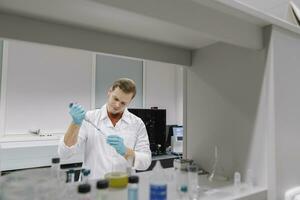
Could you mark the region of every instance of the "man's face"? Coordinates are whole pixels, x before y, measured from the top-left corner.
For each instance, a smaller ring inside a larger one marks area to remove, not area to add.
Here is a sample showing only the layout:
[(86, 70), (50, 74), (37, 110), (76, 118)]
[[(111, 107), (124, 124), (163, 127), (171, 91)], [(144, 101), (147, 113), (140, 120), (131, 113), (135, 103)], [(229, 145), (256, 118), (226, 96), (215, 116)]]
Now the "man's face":
[(115, 114), (122, 113), (132, 100), (133, 93), (126, 94), (118, 87), (113, 90), (109, 90), (108, 95), (107, 109), (109, 113)]

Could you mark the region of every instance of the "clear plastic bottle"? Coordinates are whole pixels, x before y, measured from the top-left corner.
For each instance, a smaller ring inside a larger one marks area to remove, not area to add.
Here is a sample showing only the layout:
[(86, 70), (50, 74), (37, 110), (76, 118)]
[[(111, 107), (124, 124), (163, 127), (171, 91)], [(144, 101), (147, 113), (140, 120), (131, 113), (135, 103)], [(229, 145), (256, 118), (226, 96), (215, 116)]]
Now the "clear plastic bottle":
[(239, 172), (235, 172), (234, 175), (234, 193), (237, 194), (240, 192), (241, 188), (241, 174)]
[(137, 176), (129, 176), (128, 181), (128, 200), (138, 200), (138, 189), (139, 177)]
[(76, 194), (75, 192), (77, 185), (75, 185), (75, 171), (74, 169), (70, 169), (66, 171), (65, 172), (66, 177), (64, 185), (62, 186), (60, 190), (62, 191), (64, 199), (72, 199), (76, 198)]
[(254, 177), (253, 172), (250, 168), (249, 170), (248, 168), (245, 180), (246, 184), (249, 190), (250, 188), (250, 190), (253, 189), (254, 185)]
[(161, 165), (160, 161), (157, 161), (157, 162), (154, 168), (153, 169), (152, 174), (153, 174), (150, 178), (150, 200), (166, 200), (167, 198), (167, 187), (166, 176)]
[(51, 173), (53, 178), (55, 179), (59, 179), (61, 178), (60, 175), (60, 158), (56, 157), (54, 158), (52, 158)]
[(108, 198), (108, 190), (107, 190), (109, 186), (109, 183), (107, 179), (104, 179), (97, 181), (96, 187), (97, 189), (96, 200), (107, 200)]
[(71, 169), (67, 171), (66, 174), (67, 177), (66, 180), (67, 183), (74, 183), (75, 181), (75, 170), (73, 169)]
[(91, 196), (90, 194), (91, 188), (90, 184), (85, 183), (83, 184), (78, 185), (78, 196), (79, 198), (77, 199), (82, 200), (91, 200)]

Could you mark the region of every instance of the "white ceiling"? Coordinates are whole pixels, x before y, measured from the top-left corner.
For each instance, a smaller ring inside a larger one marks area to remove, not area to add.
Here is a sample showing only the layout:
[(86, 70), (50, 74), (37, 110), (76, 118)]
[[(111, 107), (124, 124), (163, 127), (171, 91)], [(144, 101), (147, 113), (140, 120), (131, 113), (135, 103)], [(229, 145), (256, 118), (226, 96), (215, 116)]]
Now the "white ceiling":
[[(284, 20), (287, 20), (289, 0), (236, 0), (238, 1), (245, 4), (274, 16)], [(300, 7), (300, 0), (292, 0), (294, 3)]]
[(262, 9), (263, 10), (267, 10), (277, 6), (283, 3), (288, 3), (289, 0), (237, 0), (244, 3), (248, 5), (250, 5), (256, 8)]
[(16, 14), (27, 17), (35, 18), (42, 20), (52, 21), (58, 23), (68, 24), (95, 30), (115, 33), (128, 36), (172, 45), (192, 49), (194, 49), (214, 43), (216, 41), (206, 36), (202, 35), (197, 31), (164, 21), (119, 9), (115, 7), (108, 6), (100, 3), (95, 0), (0, 0), (0, 12)]
[(76, 27), (104, 32), (112, 33), (155, 42), (188, 49), (197, 49), (219, 41), (250, 48), (259, 49), (262, 47), (262, 32), (261, 27), (270, 24), (264, 20), (230, 8), (219, 3), (224, 0), (117, 0), (0, 0), (0, 14), (16, 15), (33, 19), (59, 24), (76, 26)]

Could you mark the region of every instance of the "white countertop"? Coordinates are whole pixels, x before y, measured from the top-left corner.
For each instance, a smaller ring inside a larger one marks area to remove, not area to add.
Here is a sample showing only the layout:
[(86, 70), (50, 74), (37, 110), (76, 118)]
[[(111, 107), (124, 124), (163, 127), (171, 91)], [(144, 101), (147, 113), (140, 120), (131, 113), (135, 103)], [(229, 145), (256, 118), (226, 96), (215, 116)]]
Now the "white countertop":
[[(53, 179), (49, 168), (47, 169), (40, 169), (28, 170), (17, 172), (4, 176), (0, 177), (0, 193), (4, 197), (9, 197), (13, 200), (22, 198), (35, 197), (35, 198), (47, 196), (46, 200), (52, 198), (54, 194), (66, 200), (76, 198), (77, 188), (80, 182), (76, 182), (72, 184), (68, 183), (68, 184), (56, 182), (57, 179)], [(248, 199), (246, 200), (258, 199), (262, 200), (266, 199), (267, 192), (266, 188), (254, 187), (251, 189), (243, 185), (237, 193), (232, 186), (232, 182), (228, 181), (209, 182), (206, 176), (199, 176), (199, 185), (201, 190), (200, 195), (201, 200), (223, 200)], [(176, 190), (174, 178), (174, 168), (169, 168), (167, 169), (162, 169), (162, 173), (164, 173), (167, 186), (167, 199), (172, 200), (180, 199)], [(149, 171), (140, 173), (136, 174), (140, 177), (139, 186), (139, 199), (142, 200), (149, 199), (149, 186), (150, 180), (153, 174), (153, 171)], [(114, 200), (127, 199), (127, 188), (119, 189), (114, 189), (110, 188), (108, 191), (109, 200)], [(90, 180), (91, 188), (91, 200), (95, 197), (97, 192), (96, 185), (96, 180)], [(32, 190), (33, 194), (28, 191)], [(1, 184), (1, 183), (5, 182), (5, 184)]]
[[(266, 199), (267, 192), (266, 188), (259, 187), (247, 188), (245, 184), (242, 184), (239, 192), (235, 192), (233, 185), (231, 181), (224, 181), (212, 182), (208, 181), (206, 174), (201, 176), (199, 176), (199, 183), (200, 189), (203, 189), (203, 193), (201, 193), (201, 200), (229, 200), (242, 199), (246, 197), (249, 199), (256, 199), (256, 195), (260, 199)], [(137, 173), (140, 179), (139, 188), (139, 199), (143, 200), (145, 199), (149, 199), (149, 180), (152, 175), (152, 171), (146, 171), (148, 172)], [(174, 170), (172, 167), (167, 169), (163, 169), (168, 178), (167, 185), (167, 199), (172, 200), (180, 199), (176, 189), (175, 182), (172, 176)], [(127, 188), (122, 189), (109, 189), (109, 199), (113, 200), (122, 199), (126, 196), (127, 198)]]

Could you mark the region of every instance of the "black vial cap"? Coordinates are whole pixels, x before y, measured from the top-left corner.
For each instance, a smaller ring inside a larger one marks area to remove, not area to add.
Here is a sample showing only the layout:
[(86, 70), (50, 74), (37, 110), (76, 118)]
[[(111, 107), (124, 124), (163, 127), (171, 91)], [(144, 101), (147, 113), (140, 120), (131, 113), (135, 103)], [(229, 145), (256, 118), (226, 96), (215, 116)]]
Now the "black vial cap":
[(139, 181), (139, 177), (137, 176), (129, 176), (128, 178), (128, 182), (131, 183), (138, 183)]
[(86, 193), (90, 192), (91, 188), (90, 184), (80, 184), (78, 187), (78, 193)]
[(104, 189), (108, 188), (109, 184), (109, 181), (105, 179), (104, 179), (97, 181), (96, 187), (98, 188), (96, 189)]
[(52, 162), (53, 164), (56, 163), (54, 164), (60, 163), (60, 158), (56, 157), (57, 158), (52, 158)]

